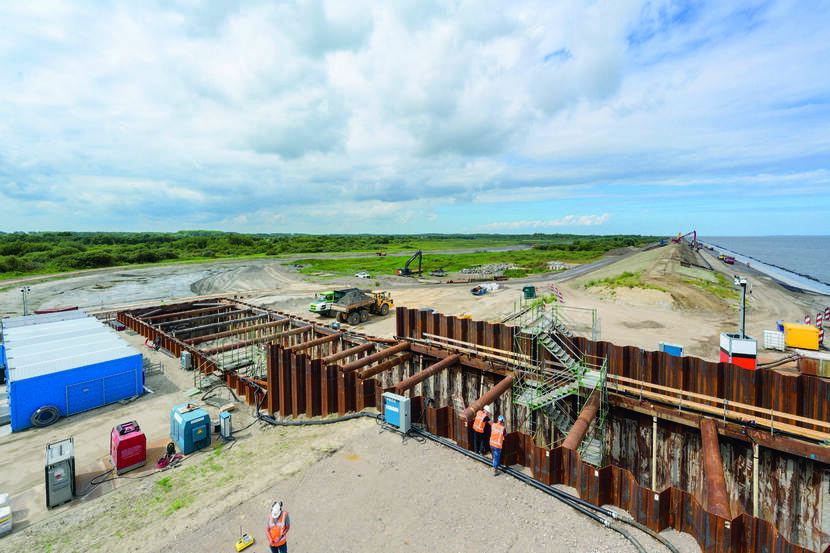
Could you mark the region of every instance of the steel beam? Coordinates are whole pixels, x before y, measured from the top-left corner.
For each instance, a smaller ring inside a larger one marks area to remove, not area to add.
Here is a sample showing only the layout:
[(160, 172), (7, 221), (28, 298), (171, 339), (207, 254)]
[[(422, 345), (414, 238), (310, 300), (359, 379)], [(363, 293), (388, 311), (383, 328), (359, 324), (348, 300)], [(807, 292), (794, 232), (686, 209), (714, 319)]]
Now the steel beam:
[[(459, 364), (491, 373), (499, 374), (505, 376), (512, 374), (512, 370), (508, 368), (502, 363), (497, 363), (467, 355), (459, 354), (460, 359)], [(426, 346), (418, 343), (412, 343), (412, 351), (416, 353), (420, 353), (440, 359), (447, 357), (453, 353), (445, 349), (441, 349), (437, 347)]]
[(275, 335), (267, 335), (267, 334), (258, 338), (227, 344), (209, 349), (200, 351), (203, 355), (208, 356), (256, 344), (266, 342), (274, 338)]
[(222, 338), (269, 328), (288, 325), (290, 321), (287, 319), (282, 319), (282, 320), (250, 326), (240, 328), (209, 335), (206, 335), (183, 340), (184, 343), (193, 345), (211, 341)]
[(460, 360), (458, 354), (454, 354), (434, 364), (420, 372), (400, 382), (395, 385), (395, 393), (400, 394), (412, 388), (421, 382), (434, 375), (454, 365)]
[(477, 411), (492, 403), (507, 391), (513, 385), (514, 375), (511, 374), (503, 379), (501, 381), (466, 408), (462, 414), (462, 417), (466, 420), (473, 420)]
[(375, 343), (368, 342), (333, 354), (323, 358), (322, 361), (325, 365), (332, 364), (342, 359), (364, 352), (373, 350), (375, 347)]
[(222, 308), (216, 308), (212, 314), (203, 315), (155, 324), (154, 326), (160, 329), (175, 325), (200, 321), (207, 320), (224, 316), (228, 316), (251, 312), (253, 311), (250, 308), (233, 311), (223, 311)]
[(412, 353), (406, 352), (399, 356), (390, 358), (385, 361), (374, 366), (364, 369), (358, 373), (358, 378), (363, 379), (367, 379), (386, 371), (407, 361), (412, 357)]
[(228, 326), (237, 323), (242, 323), (270, 317), (268, 313), (247, 317), (203, 325), (171, 332), (171, 335), (179, 338), (183, 335), (191, 334), (199, 331)]
[(598, 390), (594, 390), (579, 415), (577, 419), (564, 441), (562, 446), (577, 452), (579, 446), (586, 434), (590, 425), (597, 413), (600, 405), (601, 395)]
[(190, 309), (182, 311), (169, 311), (155, 315), (150, 315), (150, 313), (144, 316), (136, 317), (151, 324), (150, 320), (165, 319), (185, 315), (192, 315), (203, 314), (226, 306), (230, 308), (234, 308), (233, 304), (226, 304), (220, 303), (210, 307), (195, 309)]
[(275, 339), (280, 339), (294, 335), (301, 334), (311, 331), (315, 328), (310, 325), (306, 325), (308, 326), (298, 327), (290, 330), (275, 334), (269, 337)]
[(714, 422), (708, 418), (701, 418), (700, 423), (704, 476), (704, 486), (708, 511), (727, 520), (732, 519), (723, 466), (718, 440), (718, 434)]
[(389, 357), (394, 354), (408, 350), (410, 347), (410, 342), (402, 342), (389, 348), (377, 352), (373, 354), (344, 365), (339, 369), (343, 372), (349, 372), (354, 371), (373, 363)]
[(292, 346), (285, 348), (288, 352), (297, 352), (302, 351), (330, 342), (337, 340), (341, 337), (339, 333), (328, 335)]

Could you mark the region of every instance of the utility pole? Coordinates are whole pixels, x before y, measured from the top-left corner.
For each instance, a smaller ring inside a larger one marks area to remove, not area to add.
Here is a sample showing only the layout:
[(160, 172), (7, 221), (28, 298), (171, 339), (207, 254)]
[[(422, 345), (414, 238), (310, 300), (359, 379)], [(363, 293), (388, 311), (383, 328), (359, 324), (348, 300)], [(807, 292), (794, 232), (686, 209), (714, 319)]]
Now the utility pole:
[(20, 290), (23, 296), (23, 300), (24, 316), (28, 316), (28, 294), (31, 290), (31, 288), (27, 286), (23, 286)]

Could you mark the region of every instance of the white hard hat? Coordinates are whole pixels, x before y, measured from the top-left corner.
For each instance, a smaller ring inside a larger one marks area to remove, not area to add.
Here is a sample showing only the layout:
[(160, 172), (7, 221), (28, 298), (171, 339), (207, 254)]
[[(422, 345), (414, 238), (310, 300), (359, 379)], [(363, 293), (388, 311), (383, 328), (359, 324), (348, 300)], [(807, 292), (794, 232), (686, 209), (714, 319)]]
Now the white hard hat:
[(275, 518), (275, 519), (279, 517), (282, 511), (283, 505), (282, 501), (275, 501), (272, 506), (272, 510), (271, 513), (273, 518)]
[(484, 407), (484, 411), (488, 413), (488, 414), (492, 412), (491, 409), (492, 408), (488, 405)]

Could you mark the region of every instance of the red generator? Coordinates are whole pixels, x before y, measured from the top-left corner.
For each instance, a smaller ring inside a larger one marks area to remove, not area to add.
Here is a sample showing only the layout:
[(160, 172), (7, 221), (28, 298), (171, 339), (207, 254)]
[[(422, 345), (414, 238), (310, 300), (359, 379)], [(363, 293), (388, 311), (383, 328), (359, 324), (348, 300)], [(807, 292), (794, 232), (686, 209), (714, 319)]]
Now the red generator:
[(110, 449), (112, 462), (118, 474), (122, 474), (146, 464), (146, 437), (135, 420), (115, 426), (112, 430)]

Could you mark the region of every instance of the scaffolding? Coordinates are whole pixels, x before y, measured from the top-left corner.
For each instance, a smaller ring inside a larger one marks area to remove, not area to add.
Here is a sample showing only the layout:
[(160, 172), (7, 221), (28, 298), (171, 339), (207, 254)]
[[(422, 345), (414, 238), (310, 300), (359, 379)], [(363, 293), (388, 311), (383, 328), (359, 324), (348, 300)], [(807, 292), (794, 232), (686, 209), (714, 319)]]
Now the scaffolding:
[[(579, 350), (572, 339), (577, 335), (574, 329), (578, 328), (593, 338), (599, 335), (599, 319), (594, 309), (566, 307), (558, 302), (549, 304), (539, 298), (521, 302), (511, 320), (520, 329), (514, 339), (515, 360), (512, 367), (514, 375), (513, 399), (517, 412), (525, 408), (527, 415), (522, 422), (522, 430), (533, 436), (537, 444), (546, 447), (558, 446), (562, 438), (554, 440), (553, 428), (558, 429), (562, 437), (567, 435), (592, 393), (600, 393), (600, 408), (579, 448), (579, 453), (586, 462), (601, 466), (604, 458), (603, 436), (608, 409), (606, 381), (607, 371), (607, 359), (589, 355)], [(551, 422), (551, 432), (549, 440), (534, 416), (539, 411)], [(575, 313), (582, 319), (581, 324), (571, 316)], [(545, 359), (548, 352), (550, 359)]]

